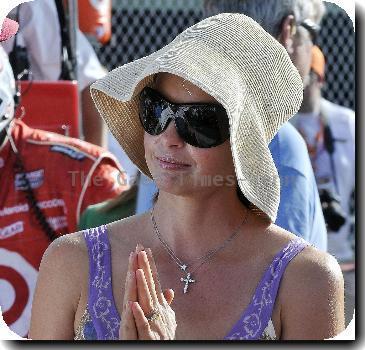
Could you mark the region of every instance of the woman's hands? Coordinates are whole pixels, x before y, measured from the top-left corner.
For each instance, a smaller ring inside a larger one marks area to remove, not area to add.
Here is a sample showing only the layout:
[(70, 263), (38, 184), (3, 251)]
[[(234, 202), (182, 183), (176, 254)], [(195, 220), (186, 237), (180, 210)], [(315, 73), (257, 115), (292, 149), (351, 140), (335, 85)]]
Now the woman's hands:
[(169, 289), (162, 292), (155, 263), (150, 249), (143, 250), (142, 246), (138, 245), (135, 252), (130, 253), (129, 263), (125, 287), (123, 306), (122, 319), (119, 333), (120, 339), (127, 340), (139, 339), (142, 340), (170, 340), (175, 338), (176, 323), (175, 314), (170, 305), (174, 296), (173, 290)]

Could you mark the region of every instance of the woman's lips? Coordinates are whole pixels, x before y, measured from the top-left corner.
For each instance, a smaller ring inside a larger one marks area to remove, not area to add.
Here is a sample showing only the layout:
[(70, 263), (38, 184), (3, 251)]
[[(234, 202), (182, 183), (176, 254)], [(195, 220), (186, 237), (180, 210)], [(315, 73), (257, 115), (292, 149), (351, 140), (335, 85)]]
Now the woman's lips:
[(184, 170), (190, 167), (190, 165), (182, 162), (170, 157), (156, 157), (157, 160), (161, 168), (171, 170)]

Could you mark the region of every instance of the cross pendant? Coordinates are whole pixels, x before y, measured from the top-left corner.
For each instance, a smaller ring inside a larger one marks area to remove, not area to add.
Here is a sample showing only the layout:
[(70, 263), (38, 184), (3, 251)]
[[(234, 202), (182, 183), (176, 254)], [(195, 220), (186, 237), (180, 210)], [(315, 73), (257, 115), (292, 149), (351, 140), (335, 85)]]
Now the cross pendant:
[(187, 269), (187, 265), (183, 264), (184, 265), (179, 265), (181, 270), (185, 271)]
[(181, 278), (180, 280), (183, 282), (185, 282), (185, 285), (183, 290), (184, 294), (186, 294), (188, 290), (189, 284), (189, 283), (193, 283), (196, 281), (190, 278), (191, 277), (191, 273), (187, 273), (186, 278)]

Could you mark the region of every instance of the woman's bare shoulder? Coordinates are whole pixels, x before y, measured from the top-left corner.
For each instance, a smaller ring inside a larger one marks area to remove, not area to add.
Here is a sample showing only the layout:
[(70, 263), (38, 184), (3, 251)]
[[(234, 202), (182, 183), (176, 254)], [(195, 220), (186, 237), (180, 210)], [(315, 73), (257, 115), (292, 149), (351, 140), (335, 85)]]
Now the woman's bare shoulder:
[[(304, 249), (293, 258), (287, 266), (283, 275), (281, 282), (277, 301), (280, 306), (280, 316), (282, 323), (282, 339), (321, 339), (333, 337), (339, 333), (343, 328), (343, 291), (344, 285), (342, 273), (339, 265), (336, 259), (331, 255), (308, 244)], [(289, 240), (295, 239), (296, 236), (282, 229), (274, 229), (280, 239)]]
[(75, 270), (82, 271), (87, 268), (88, 260), (88, 253), (86, 244), (83, 233), (82, 231), (64, 235), (58, 238), (49, 245), (42, 258), (40, 269), (44, 268), (46, 264), (47, 269), (53, 269), (61, 273), (64, 271), (70, 275)]
[(280, 299), (284, 332), (283, 339), (327, 339), (335, 336), (341, 332), (344, 328), (344, 283), (342, 273), (339, 265), (336, 259), (328, 253), (319, 250), (311, 246), (307, 246), (301, 253), (296, 256), (288, 266), (283, 277), (281, 286)]
[[(303, 249), (291, 262), (287, 267), (285, 275), (294, 279), (311, 279), (316, 280), (326, 276), (331, 277), (342, 276), (340, 267), (336, 259), (331, 255), (314, 247), (308, 243), (308, 246)], [(269, 229), (270, 229), (278, 242), (288, 243), (298, 237), (294, 234), (275, 225), (271, 225)]]
[(296, 283), (300, 283), (304, 289), (305, 287), (305, 281), (313, 283), (324, 292), (333, 285), (343, 281), (342, 273), (339, 264), (335, 258), (327, 252), (321, 251), (309, 244), (293, 261), (293, 263), (288, 266), (288, 276)]
[(82, 232), (78, 232), (65, 235), (58, 238), (50, 244), (43, 256), (41, 263), (32, 305), (32, 310), (30, 332), (30, 338), (35, 339), (73, 339), (73, 332), (74, 315), (77, 309), (81, 294), (87, 284), (88, 272), (88, 256), (86, 244), (84, 240)]

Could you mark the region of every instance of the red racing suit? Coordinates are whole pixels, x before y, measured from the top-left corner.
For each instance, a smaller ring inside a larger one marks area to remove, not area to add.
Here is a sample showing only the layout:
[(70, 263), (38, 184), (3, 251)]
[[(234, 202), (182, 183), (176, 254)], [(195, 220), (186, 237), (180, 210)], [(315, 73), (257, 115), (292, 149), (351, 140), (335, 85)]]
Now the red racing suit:
[[(83, 141), (48, 132), (30, 128), (20, 121), (14, 121), (11, 131), (13, 139), (24, 164), (26, 175), (35, 194), (39, 206), (43, 212), (47, 222), (58, 235), (74, 232), (81, 213), (88, 206), (116, 196), (127, 188), (125, 176), (116, 159), (108, 152), (99, 147)], [(42, 229), (34, 214), (30, 209), (21, 175), (15, 166), (16, 157), (8, 139), (0, 149), (0, 303), (4, 320), (15, 333), (25, 337), (28, 333), (32, 300), (41, 257), (51, 241)]]

